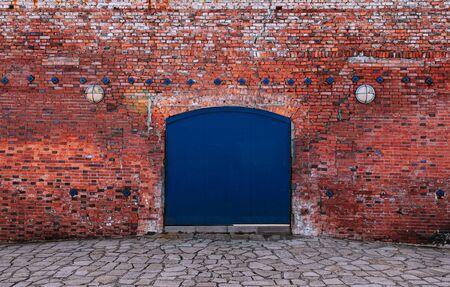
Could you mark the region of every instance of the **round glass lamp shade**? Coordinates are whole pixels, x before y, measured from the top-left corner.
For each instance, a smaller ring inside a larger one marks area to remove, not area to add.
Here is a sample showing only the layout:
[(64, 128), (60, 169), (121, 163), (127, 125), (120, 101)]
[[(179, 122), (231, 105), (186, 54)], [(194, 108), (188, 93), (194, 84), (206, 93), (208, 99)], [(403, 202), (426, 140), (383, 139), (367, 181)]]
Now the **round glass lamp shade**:
[(104, 91), (102, 87), (98, 85), (91, 85), (85, 89), (85, 96), (88, 101), (92, 103), (98, 103), (103, 100), (104, 96)]
[(355, 94), (356, 96), (356, 98), (360, 103), (367, 104), (371, 103), (375, 98), (375, 91), (373, 87), (365, 84), (358, 87)]

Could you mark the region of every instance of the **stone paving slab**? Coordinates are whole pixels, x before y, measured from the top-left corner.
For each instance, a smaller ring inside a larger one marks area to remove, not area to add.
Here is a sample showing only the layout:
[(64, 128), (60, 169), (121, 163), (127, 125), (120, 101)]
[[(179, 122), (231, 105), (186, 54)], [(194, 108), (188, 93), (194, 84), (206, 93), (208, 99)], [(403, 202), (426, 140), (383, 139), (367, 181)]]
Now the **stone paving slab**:
[(0, 287), (17, 286), (43, 286), (47, 287), (76, 286), (213, 286), (225, 287), (248, 286), (354, 286), (360, 287), (395, 286), (431, 286), (450, 287), (450, 249), (374, 242), (363, 242), (321, 238), (284, 238), (280, 236), (266, 237), (253, 235), (201, 234), (167, 234), (137, 238), (92, 240), (81, 240), (0, 245)]

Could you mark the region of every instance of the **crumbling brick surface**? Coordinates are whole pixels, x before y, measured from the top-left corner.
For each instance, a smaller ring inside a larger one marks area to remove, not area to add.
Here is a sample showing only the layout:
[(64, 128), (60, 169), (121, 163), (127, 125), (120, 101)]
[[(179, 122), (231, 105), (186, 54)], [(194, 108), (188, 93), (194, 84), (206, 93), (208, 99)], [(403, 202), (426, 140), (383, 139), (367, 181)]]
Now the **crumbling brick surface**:
[[(0, 86), (0, 240), (22, 240), (79, 237), (111, 237), (162, 231), (163, 219), (165, 119), (169, 116), (195, 109), (217, 106), (240, 106), (258, 108), (290, 117), (293, 123), (292, 212), (292, 231), (297, 234), (415, 242), (424, 241), (435, 232), (450, 229), (449, 195), (450, 189), (450, 129), (448, 1), (392, 1), (395, 5), (384, 5), (382, 1), (299, 1), (295, 7), (252, 9), (239, 1), (234, 9), (209, 2), (169, 1), (153, 7), (135, 0), (117, 10), (88, 2), (62, 1), (57, 5), (48, 1), (28, 3), (17, 1), (13, 9), (9, 9), (10, 3), (1, 2), (0, 25), (0, 73), (10, 81)], [(372, 85), (376, 92), (376, 101), (367, 105), (358, 103), (354, 95), (356, 88), (363, 83)], [(83, 89), (94, 83), (102, 85), (106, 94), (105, 101), (92, 105), (84, 98)], [(439, 188), (445, 192), (443, 198), (435, 195)], [(110, 84), (102, 84), (102, 77), (110, 78)], [(361, 77), (358, 83), (351, 82), (354, 75)], [(133, 85), (126, 81), (131, 75), (136, 81)], [(426, 78), (433, 78), (432, 86), (424, 82)], [(36, 77), (30, 84), (27, 79), (28, 74)], [(306, 77), (313, 81), (310, 85), (303, 84)], [(87, 84), (80, 84), (80, 76), (87, 79)], [(334, 79), (333, 85), (325, 82), (330, 76)], [(126, 189), (132, 192), (127, 198), (122, 192)], [(220, 85), (213, 84), (216, 78), (223, 80)], [(240, 78), (247, 80), (243, 86), (237, 82)], [(154, 79), (151, 85), (144, 84), (146, 79)], [(72, 199), (70, 189), (75, 189), (77, 193)], [(189, 79), (197, 81), (191, 86), (186, 83)], [(269, 78), (269, 84), (262, 84), (263, 78)], [(287, 83), (288, 79), (295, 79), (293, 86)], [(164, 79), (171, 79), (170, 85), (164, 84)], [(376, 82), (377, 76), (385, 80), (381, 83)], [(57, 85), (49, 80), (58, 77)], [(407, 75), (409, 83), (401, 82)]]
[(392, 1), (381, 0), (276, 0), (269, 1), (263, 0), (241, 0), (239, 1), (231, 0), (146, 0), (42, 0), (0, 0), (0, 8), (7, 8), (36, 9), (104, 9), (125, 10), (134, 9), (138, 10), (157, 9), (210, 10), (249, 9), (330, 9), (334, 10), (339, 9), (353, 10), (358, 9), (382, 10), (389, 9), (448, 9), (450, 6), (450, 1), (446, 0), (390, 0)]

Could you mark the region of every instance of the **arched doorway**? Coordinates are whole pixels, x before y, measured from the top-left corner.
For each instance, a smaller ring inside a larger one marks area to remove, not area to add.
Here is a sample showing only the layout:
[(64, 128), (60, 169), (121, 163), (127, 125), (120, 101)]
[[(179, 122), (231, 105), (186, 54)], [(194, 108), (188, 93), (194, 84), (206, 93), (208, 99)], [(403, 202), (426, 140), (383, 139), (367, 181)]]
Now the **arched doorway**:
[(238, 107), (222, 107), (196, 110), (169, 117), (166, 122), (166, 168), (165, 203), (165, 226), (202, 225), (265, 224), (289, 224), (291, 207), (290, 182), (291, 157), (290, 152), (291, 123), (290, 119), (270, 112), (255, 109)]

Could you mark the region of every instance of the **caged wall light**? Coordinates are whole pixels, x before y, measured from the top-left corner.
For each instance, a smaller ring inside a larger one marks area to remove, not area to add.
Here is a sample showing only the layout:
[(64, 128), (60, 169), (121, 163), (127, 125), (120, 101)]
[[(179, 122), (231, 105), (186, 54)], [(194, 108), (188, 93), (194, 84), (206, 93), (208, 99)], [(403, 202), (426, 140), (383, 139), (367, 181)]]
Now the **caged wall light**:
[(91, 103), (98, 103), (102, 101), (104, 97), (104, 91), (102, 87), (98, 85), (91, 85), (87, 87), (85, 91), (85, 96), (87, 100)]
[(358, 87), (355, 94), (356, 98), (360, 103), (367, 104), (371, 103), (375, 98), (375, 91), (373, 87), (369, 85), (365, 84)]

